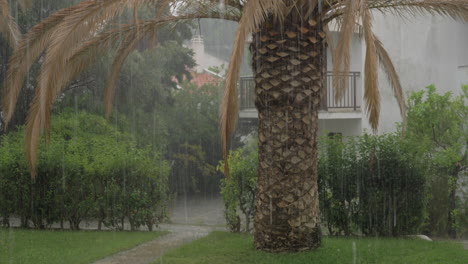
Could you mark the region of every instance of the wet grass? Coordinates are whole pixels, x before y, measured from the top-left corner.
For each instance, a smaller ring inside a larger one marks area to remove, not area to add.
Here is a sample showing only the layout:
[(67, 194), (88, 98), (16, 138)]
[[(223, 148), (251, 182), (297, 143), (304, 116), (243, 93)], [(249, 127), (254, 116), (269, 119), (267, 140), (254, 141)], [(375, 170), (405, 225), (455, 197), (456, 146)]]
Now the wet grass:
[(129, 249), (139, 244), (152, 240), (157, 237), (167, 233), (168, 232), (123, 232), (101, 231), (48, 231), (13, 229), (4, 229), (0, 228), (0, 263), (28, 264), (26, 263), (43, 264), (74, 264), (89, 263), (113, 254), (123, 250)]
[(413, 239), (404, 239), (354, 238), (324, 238), (322, 247), (314, 251), (288, 254), (284, 253), (278, 254), (260, 252), (254, 250), (251, 236), (246, 234), (235, 234), (224, 232), (213, 232), (208, 236), (170, 252), (155, 263), (176, 264), (215, 263), (230, 264), (239, 263), (292, 264), (305, 264), (315, 263), (326, 264), (357, 263), (362, 264), (366, 263), (391, 264), (416, 264), (420, 263), (429, 264), (435, 263), (440, 264), (448, 263), (453, 264), (468, 264), (468, 250), (464, 250), (462, 244), (455, 242), (437, 241), (431, 242)]

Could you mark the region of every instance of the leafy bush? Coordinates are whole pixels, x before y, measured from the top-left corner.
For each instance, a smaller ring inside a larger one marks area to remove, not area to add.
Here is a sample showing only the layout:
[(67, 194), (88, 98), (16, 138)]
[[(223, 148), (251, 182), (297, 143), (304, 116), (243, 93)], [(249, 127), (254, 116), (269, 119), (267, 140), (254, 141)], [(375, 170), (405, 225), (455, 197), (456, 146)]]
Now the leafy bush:
[(322, 216), (330, 234), (351, 234), (353, 230), (358, 230), (367, 235), (394, 236), (415, 233), (419, 231), (424, 220), (425, 190), (425, 180), (423, 171), (418, 165), (422, 163), (410, 155), (405, 141), (395, 134), (387, 134), (380, 136), (363, 135), (355, 138), (349, 138), (344, 143), (340, 137), (322, 139), (319, 163), (319, 191)]
[(359, 167), (356, 153), (357, 147), (355, 140), (350, 138), (348, 144), (343, 143), (341, 136), (337, 135), (331, 138), (321, 138), (319, 142), (320, 150), (318, 169), (319, 181), (319, 195), (321, 215), (331, 235), (342, 233), (346, 235), (350, 235), (355, 227), (352, 226), (352, 219), (355, 215), (358, 209), (357, 186), (358, 182), (356, 181)]
[[(325, 138), (320, 139), (319, 170), (319, 190), (322, 218), (331, 235), (350, 235), (359, 231), (366, 235), (396, 236), (418, 232), (424, 220), (425, 214), (425, 180), (423, 171), (419, 166), (422, 162), (412, 156), (405, 141), (395, 134), (389, 134), (380, 136), (372, 136), (368, 135), (352, 138), (347, 138), (345, 142), (341, 137)], [(243, 147), (230, 153), (228, 160), (230, 165), (230, 178), (222, 181), (222, 193), (225, 204), (225, 213), (226, 219), (232, 231), (240, 231), (240, 210), (245, 216), (247, 225), (254, 213), (255, 184), (257, 169), (257, 150), (254, 142), (250, 142)], [(222, 161), (218, 168), (223, 169)]]
[(168, 183), (169, 165), (157, 154), (145, 149), (137, 148), (136, 143), (127, 135), (118, 131), (103, 118), (83, 112), (76, 113), (67, 111), (53, 119), (49, 145), (41, 142), (38, 158), (36, 179), (30, 178), (23, 152), (23, 129), (4, 136), (1, 141), (0, 154), (0, 215), (7, 226), (9, 216), (15, 215), (19, 216), (24, 227), (31, 221), (36, 228), (44, 228), (55, 222), (60, 222), (62, 226), (64, 221), (68, 220), (72, 229), (79, 229), (80, 222), (88, 216), (98, 219), (100, 228), (102, 222), (114, 228), (123, 228), (123, 219), (128, 218), (133, 229), (145, 224), (150, 228), (164, 217)]
[(413, 142), (412, 150), (415, 154), (424, 156), (429, 167), (427, 175), (428, 187), (428, 211), (429, 219), (424, 230), (428, 233), (439, 236), (448, 235), (452, 237), (467, 235), (468, 231), (466, 205), (468, 201), (467, 185), (468, 159), (467, 147), (468, 139), (468, 108), (466, 104), (468, 100), (468, 86), (463, 86), (459, 96), (454, 96), (450, 93), (438, 94), (436, 88), (432, 85), (421, 91), (412, 93), (408, 100), (408, 112), (406, 135), (409, 141)]
[[(225, 217), (231, 231), (236, 232), (240, 232), (241, 223), (238, 211), (239, 209), (244, 216), (245, 231), (250, 232), (250, 222), (254, 215), (254, 206), (256, 186), (258, 159), (258, 154), (256, 142), (251, 138), (249, 138), (243, 147), (235, 151), (231, 152), (228, 158), (228, 162), (230, 167), (230, 178), (221, 180), (221, 193), (223, 197), (225, 205)], [(224, 170), (224, 163), (220, 162), (217, 170)]]

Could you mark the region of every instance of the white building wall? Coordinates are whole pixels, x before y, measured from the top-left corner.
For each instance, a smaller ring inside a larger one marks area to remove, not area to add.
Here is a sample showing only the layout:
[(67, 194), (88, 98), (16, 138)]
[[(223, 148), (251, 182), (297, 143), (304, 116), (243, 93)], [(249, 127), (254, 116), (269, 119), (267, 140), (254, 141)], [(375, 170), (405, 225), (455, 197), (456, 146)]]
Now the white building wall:
[[(460, 83), (468, 79), (468, 69), (464, 66), (468, 65), (468, 24), (458, 22), (437, 16), (422, 16), (407, 20), (397, 17), (376, 12), (375, 16), (374, 31), (383, 43), (390, 55), (400, 78), (405, 93), (420, 90), (433, 83), (439, 92), (452, 91), (455, 95), (460, 93)], [(379, 133), (395, 131), (395, 122), (401, 121), (398, 105), (388, 84), (382, 72), (380, 76), (381, 106), (381, 115), (379, 127)], [(369, 128), (367, 118), (363, 118), (363, 129)]]
[(361, 125), (361, 119), (319, 119), (319, 136), (326, 135), (329, 133), (340, 133), (344, 136), (353, 136), (360, 135), (362, 130)]
[[(399, 75), (405, 94), (423, 89), (430, 84), (434, 84), (440, 93), (451, 91), (458, 95), (461, 91), (460, 87), (462, 83), (468, 83), (468, 24), (437, 16), (419, 16), (409, 19), (404, 19), (398, 16), (390, 15), (384, 15), (379, 12), (374, 12), (374, 31), (389, 53)], [(381, 99), (381, 113), (378, 133), (383, 133), (395, 131), (397, 122), (401, 122), (400, 112), (392, 91), (383, 72), (381, 70), (379, 79)], [(340, 132), (344, 135), (356, 135), (361, 134), (365, 131), (371, 131), (363, 103), (361, 103), (361, 119), (355, 117), (351, 118), (329, 118), (325, 120), (320, 120), (320, 131)], [(365, 45), (357, 33), (353, 37), (350, 70), (361, 73), (358, 83), (361, 101), (363, 94), (363, 90), (365, 51)], [(328, 70), (332, 69), (331, 57), (328, 55)], [(334, 35), (335, 45), (337, 41), (336, 31)]]
[[(224, 61), (205, 52), (205, 48), (204, 43), (202, 36), (196, 35), (190, 42), (188, 46), (190, 48), (194, 51), (194, 58), (197, 65), (195, 68), (196, 72), (201, 73), (208, 68), (213, 66), (218, 67), (224, 66), (224, 71), (228, 68), (228, 62)], [(222, 72), (219, 74), (224, 75), (224, 72)]]
[[(363, 70), (363, 62), (364, 54), (362, 48), (361, 39), (357, 33), (355, 33), (352, 40), (351, 44), (350, 69), (351, 72), (360, 72), (361, 76), (358, 78), (356, 83), (357, 89), (356, 93), (357, 97), (357, 104), (362, 107), (362, 99), (363, 93), (362, 95), (363, 78), (362, 74)], [(330, 51), (328, 51), (327, 56), (327, 71), (333, 71), (333, 65)], [(334, 45), (335, 47), (338, 41), (338, 37), (339, 33), (335, 31), (331, 32)], [(327, 96), (332, 96), (331, 94)]]

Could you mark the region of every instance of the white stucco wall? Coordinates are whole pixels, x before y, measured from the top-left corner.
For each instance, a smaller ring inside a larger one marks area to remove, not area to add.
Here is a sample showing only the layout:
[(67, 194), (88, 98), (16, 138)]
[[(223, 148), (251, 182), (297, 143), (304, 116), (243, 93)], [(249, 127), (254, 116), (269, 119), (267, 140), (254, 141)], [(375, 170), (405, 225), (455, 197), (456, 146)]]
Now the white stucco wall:
[[(194, 69), (199, 73), (203, 72), (204, 70), (214, 66), (219, 67), (223, 65), (225, 70), (228, 68), (228, 62), (225, 61), (219, 58), (213, 56), (205, 52), (205, 47), (203, 41), (193, 41), (189, 42), (188, 47), (192, 49), (194, 52), (194, 58), (197, 65)], [(224, 71), (220, 74), (224, 75)], [(197, 36), (195, 37), (199, 37), (201, 36)]]
[[(410, 20), (404, 20), (400, 17), (389, 15), (384, 16), (380, 13), (375, 13), (374, 31), (383, 43), (390, 55), (400, 77), (405, 93), (423, 89), (426, 85), (434, 84), (439, 92), (451, 91), (456, 94), (461, 93), (460, 84), (468, 73), (468, 69), (463, 67), (468, 65), (468, 24), (457, 22), (437, 16), (418, 17)], [(379, 129), (379, 133), (395, 131), (395, 122), (400, 122), (401, 120), (398, 106), (393, 96), (391, 89), (385, 80), (385, 76), (381, 72), (380, 76), (381, 106), (381, 115)], [(370, 128), (366, 118), (363, 118), (363, 128)]]
[(331, 132), (336, 133), (340, 133), (344, 136), (353, 136), (360, 135), (362, 131), (361, 123), (361, 119), (320, 119), (319, 122), (319, 135), (326, 135)]
[[(364, 55), (361, 42), (359, 35), (355, 33), (352, 40), (351, 44), (350, 61), (350, 72), (358, 72), (362, 73), (363, 69), (363, 63)], [(362, 107), (362, 95), (363, 97), (362, 90), (363, 80), (362, 75), (357, 79), (357, 84), (356, 82), (357, 89), (356, 93), (357, 97), (357, 104)], [(330, 51), (328, 51), (327, 56), (327, 71), (333, 71), (333, 65)], [(332, 36), (333, 42), (335, 46), (338, 41), (338, 32), (334, 31), (331, 32)]]

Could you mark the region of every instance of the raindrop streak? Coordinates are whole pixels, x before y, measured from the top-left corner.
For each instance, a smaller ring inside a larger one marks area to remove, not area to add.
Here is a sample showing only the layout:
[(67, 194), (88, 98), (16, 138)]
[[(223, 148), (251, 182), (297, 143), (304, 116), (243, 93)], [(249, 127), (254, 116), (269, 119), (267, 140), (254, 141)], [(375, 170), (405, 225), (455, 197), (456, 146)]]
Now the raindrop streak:
[(272, 205), (272, 199), (270, 196), (270, 224), (272, 225), (273, 224), (272, 215), (272, 210), (273, 212)]
[(357, 262), (356, 242), (354, 240), (352, 244), (353, 256), (353, 264), (356, 264)]

